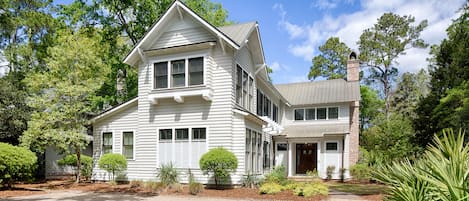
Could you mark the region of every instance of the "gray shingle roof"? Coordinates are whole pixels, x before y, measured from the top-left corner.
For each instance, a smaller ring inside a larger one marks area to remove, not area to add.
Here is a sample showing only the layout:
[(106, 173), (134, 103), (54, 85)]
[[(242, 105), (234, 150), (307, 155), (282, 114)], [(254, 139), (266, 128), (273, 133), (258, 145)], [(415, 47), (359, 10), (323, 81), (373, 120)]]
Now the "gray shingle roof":
[(342, 79), (335, 79), (333, 80), (329, 80), (309, 82), (296, 83), (284, 84), (275, 85), (279, 92), (287, 99), (290, 104), (295, 105), (308, 105), (313, 104), (334, 103), (354, 101), (360, 100), (360, 95), (359, 82), (348, 82)]
[(247, 37), (251, 30), (257, 23), (255, 22), (246, 22), (248, 23), (235, 24), (221, 27), (217, 27), (218, 31), (219, 30), (229, 37), (235, 42), (239, 45), (240, 44), (242, 44)]

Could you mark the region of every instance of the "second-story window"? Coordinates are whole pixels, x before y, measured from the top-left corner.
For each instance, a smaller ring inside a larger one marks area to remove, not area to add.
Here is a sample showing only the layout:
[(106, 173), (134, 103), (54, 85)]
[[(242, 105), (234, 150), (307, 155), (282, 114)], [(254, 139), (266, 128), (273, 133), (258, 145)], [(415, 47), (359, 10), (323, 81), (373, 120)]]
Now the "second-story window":
[(154, 64), (154, 89), (158, 89), (178, 87), (184, 87), (200, 85), (204, 84), (204, 57), (197, 57), (195, 58), (190, 58), (174, 60), (159, 62)]
[(320, 108), (303, 108), (295, 109), (294, 112), (294, 119), (295, 121), (308, 120), (329, 120), (338, 119), (339, 108), (337, 107), (322, 107)]
[(240, 105), (249, 110), (251, 110), (253, 91), (253, 78), (245, 71), (238, 65), (237, 64), (236, 71), (236, 78), (235, 82), (236, 92), (236, 103)]

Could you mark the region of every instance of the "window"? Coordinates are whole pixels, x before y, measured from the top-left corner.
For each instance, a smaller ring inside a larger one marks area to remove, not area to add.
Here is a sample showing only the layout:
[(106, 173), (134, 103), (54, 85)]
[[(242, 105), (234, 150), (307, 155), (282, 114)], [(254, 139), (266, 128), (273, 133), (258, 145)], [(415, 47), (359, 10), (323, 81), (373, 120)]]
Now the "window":
[(264, 100), (263, 95), (264, 97), (263, 93), (260, 92), (260, 90), (257, 90), (257, 114), (261, 116), (265, 116), (263, 114), (263, 102)]
[(263, 147), (264, 159), (263, 163), (263, 167), (264, 169), (269, 168), (270, 168), (270, 147), (269, 142), (265, 141), (264, 140)]
[(243, 102), (242, 105), (245, 106), (246, 109), (248, 105), (248, 75), (246, 71), (243, 71), (242, 86), (243, 90), (242, 91), (242, 98)]
[(337, 151), (338, 149), (338, 143), (336, 142), (326, 142), (326, 150), (329, 151)]
[(193, 58), (189, 59), (189, 84), (190, 86), (197, 85), (202, 85), (203, 83), (203, 75), (204, 77), (203, 70), (203, 57), (198, 57), (200, 58)]
[(134, 151), (134, 136), (133, 132), (123, 132), (123, 155), (128, 159), (133, 159)]
[(252, 165), (251, 150), (251, 131), (250, 129), (246, 129), (245, 138), (245, 170), (248, 174), (252, 169)]
[(294, 114), (295, 121), (296, 120), (304, 120), (304, 109), (295, 109)]
[(243, 71), (241, 67), (238, 65), (237, 64), (236, 77), (236, 103), (240, 104), (241, 106), (242, 102), (242, 75)]
[(162, 129), (160, 130), (159, 131), (159, 140), (172, 140), (172, 129)]
[(252, 111), (251, 110), (251, 109), (253, 102), (253, 94), (254, 90), (253, 83), (254, 81), (252, 77), (249, 77), (249, 91), (248, 106), (248, 110)]
[(103, 139), (103, 143), (102, 152), (103, 154), (112, 153), (113, 140), (112, 139), (112, 132), (104, 132), (102, 135)]
[(154, 66), (154, 87), (155, 89), (162, 88), (167, 88), (168, 86), (168, 73), (167, 62), (162, 62), (158, 63), (155, 63)]
[(308, 120), (315, 120), (315, 112), (316, 112), (315, 108), (308, 108), (310, 109), (306, 109), (305, 112), (305, 119)]
[(205, 140), (206, 138), (206, 128), (193, 128), (192, 131), (192, 140)]
[(285, 143), (278, 143), (277, 146), (277, 151), (287, 151), (287, 144)]
[(187, 140), (189, 139), (188, 130), (189, 129), (186, 128), (182, 129), (175, 129), (176, 136), (176, 140)]
[(325, 120), (326, 118), (327, 108), (317, 108), (317, 119), (320, 120)]
[(273, 118), (272, 120), (276, 122), (278, 122), (278, 106), (274, 104), (273, 103), (273, 107), (272, 114)]
[(332, 108), (328, 108), (328, 119), (338, 119), (338, 107), (330, 107)]
[(171, 87), (178, 87), (185, 86), (185, 60), (177, 60), (175, 61), (171, 61), (171, 73), (172, 77), (171, 82)]
[[(197, 57), (195, 58), (181, 59), (175, 60), (156, 63), (154, 65), (154, 88), (157, 89), (172, 87), (182, 87), (200, 85), (204, 83), (204, 57)], [(170, 86), (168, 86), (168, 80), (170, 80)]]
[(236, 103), (240, 105), (249, 110), (251, 110), (253, 91), (253, 83), (254, 79), (249, 75), (247, 71), (245, 71), (238, 65), (237, 64), (236, 73)]

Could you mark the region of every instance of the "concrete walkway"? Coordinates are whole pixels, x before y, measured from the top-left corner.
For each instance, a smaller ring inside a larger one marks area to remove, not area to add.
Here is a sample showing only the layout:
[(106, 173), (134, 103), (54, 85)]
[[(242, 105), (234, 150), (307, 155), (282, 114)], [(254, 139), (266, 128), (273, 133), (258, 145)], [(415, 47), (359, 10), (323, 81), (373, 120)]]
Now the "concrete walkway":
[[(208, 197), (186, 196), (170, 196), (166, 195), (154, 196), (150, 196), (146, 197), (128, 194), (116, 193), (98, 193), (77, 191), (73, 191), (53, 190), (55, 191), (50, 191), (46, 194), (26, 196), (16, 197), (6, 199), (6, 201), (72, 201), (239, 201), (246, 199), (236, 199), (216, 198)], [(339, 192), (332, 192), (328, 200), (331, 201), (364, 200), (358, 196), (350, 194)], [(255, 201), (253, 198), (251, 201)]]

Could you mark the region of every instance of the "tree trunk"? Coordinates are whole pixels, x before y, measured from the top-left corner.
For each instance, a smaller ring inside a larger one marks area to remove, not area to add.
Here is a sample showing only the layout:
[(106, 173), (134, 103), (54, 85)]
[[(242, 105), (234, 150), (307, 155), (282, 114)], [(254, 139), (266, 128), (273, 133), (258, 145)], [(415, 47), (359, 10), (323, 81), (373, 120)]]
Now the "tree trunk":
[(81, 172), (81, 153), (79, 148), (76, 149), (77, 163), (77, 170), (76, 183), (79, 183), (80, 182)]
[(389, 89), (388, 72), (387, 67), (385, 67), (385, 69), (383, 77), (384, 96), (385, 106), (385, 116), (387, 120), (389, 117), (390, 106), (389, 99)]

